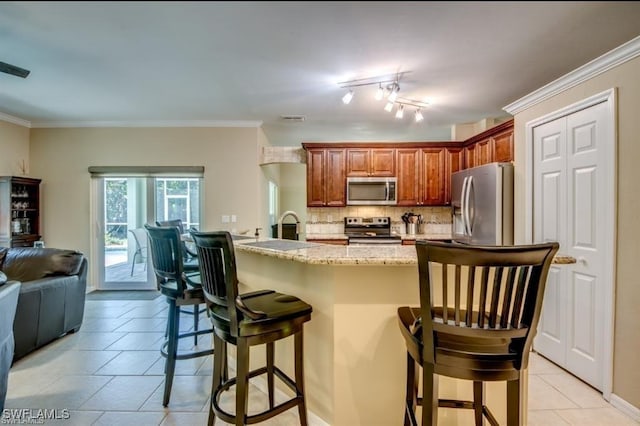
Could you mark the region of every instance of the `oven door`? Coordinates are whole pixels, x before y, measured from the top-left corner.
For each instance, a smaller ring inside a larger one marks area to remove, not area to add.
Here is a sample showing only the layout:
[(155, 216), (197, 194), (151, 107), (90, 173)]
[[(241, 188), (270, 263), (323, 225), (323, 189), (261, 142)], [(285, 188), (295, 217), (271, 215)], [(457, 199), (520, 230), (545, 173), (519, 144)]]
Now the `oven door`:
[(388, 245), (401, 245), (402, 241), (401, 238), (395, 238), (391, 237), (387, 238), (373, 237), (369, 238), (365, 237), (349, 237), (348, 242), (349, 245), (381, 245), (379, 244)]

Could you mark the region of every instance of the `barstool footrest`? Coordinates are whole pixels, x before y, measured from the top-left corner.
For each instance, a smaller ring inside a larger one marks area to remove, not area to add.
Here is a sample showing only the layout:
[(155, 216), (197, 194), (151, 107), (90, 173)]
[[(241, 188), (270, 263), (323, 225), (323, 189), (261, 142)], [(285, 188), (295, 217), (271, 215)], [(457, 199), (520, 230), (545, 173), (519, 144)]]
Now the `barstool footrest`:
[[(474, 409), (474, 405), (473, 401), (458, 400), (446, 399), (438, 399), (438, 407), (449, 408)], [(482, 408), (482, 412), (492, 426), (499, 426), (499, 424), (487, 406), (483, 404)], [(422, 398), (418, 398), (418, 405), (422, 405)]]
[[(190, 359), (202, 356), (214, 354), (214, 349), (212, 348), (200, 351), (184, 353), (176, 355), (175, 359), (178, 360)], [(178, 335), (178, 341), (182, 338), (192, 337), (196, 335), (210, 334), (213, 333), (213, 329), (207, 329), (184, 333)], [(169, 342), (167, 339), (162, 345), (160, 350), (161, 354), (164, 358), (168, 357), (167, 349)]]
[[(297, 394), (294, 397), (273, 407), (258, 413), (246, 416), (245, 424), (253, 424), (262, 422), (279, 414), (287, 410), (297, 406), (303, 403), (303, 396), (298, 394), (295, 382), (276, 366), (274, 366), (274, 375), (278, 377), (290, 388)], [(213, 393), (211, 398), (213, 410), (216, 416), (227, 423), (234, 423), (236, 416), (226, 411), (219, 406), (218, 401), (223, 391), (228, 391), (230, 387), (237, 383), (237, 377), (233, 377), (222, 383)], [(248, 379), (267, 373), (267, 367), (263, 367), (250, 371), (246, 374)]]

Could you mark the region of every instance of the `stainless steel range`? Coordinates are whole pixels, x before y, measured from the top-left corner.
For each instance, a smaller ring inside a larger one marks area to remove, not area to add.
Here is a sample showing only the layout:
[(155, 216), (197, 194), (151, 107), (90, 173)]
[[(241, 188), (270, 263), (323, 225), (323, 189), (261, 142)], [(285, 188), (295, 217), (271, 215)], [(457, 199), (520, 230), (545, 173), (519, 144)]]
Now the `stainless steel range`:
[(401, 236), (391, 234), (391, 222), (390, 217), (374, 217), (370, 218), (354, 217), (344, 217), (344, 229), (350, 245), (354, 244), (402, 244)]

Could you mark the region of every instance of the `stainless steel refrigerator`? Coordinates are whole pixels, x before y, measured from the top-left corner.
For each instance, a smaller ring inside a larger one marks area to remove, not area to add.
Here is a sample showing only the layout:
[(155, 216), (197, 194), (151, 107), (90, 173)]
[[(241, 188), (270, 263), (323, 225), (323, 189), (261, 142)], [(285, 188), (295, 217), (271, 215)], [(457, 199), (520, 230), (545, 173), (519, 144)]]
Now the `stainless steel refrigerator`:
[(452, 174), (452, 209), (453, 221), (452, 240), (459, 242), (480, 245), (513, 245), (513, 163), (490, 163), (485, 165), (463, 170)]

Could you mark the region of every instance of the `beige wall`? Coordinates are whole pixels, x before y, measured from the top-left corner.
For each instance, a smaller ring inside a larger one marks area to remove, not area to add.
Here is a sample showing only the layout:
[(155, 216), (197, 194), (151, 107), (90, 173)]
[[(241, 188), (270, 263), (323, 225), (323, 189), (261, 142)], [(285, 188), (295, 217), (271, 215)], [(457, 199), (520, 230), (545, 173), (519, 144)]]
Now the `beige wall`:
[(640, 409), (640, 370), (638, 366), (638, 353), (640, 349), (640, 286), (636, 268), (640, 251), (640, 222), (636, 219), (640, 208), (640, 192), (637, 187), (640, 177), (638, 163), (640, 159), (640, 120), (638, 116), (640, 108), (640, 59), (638, 57), (528, 109), (515, 116), (515, 163), (516, 177), (515, 200), (515, 216), (516, 238), (522, 240), (524, 233), (524, 210), (525, 130), (527, 122), (598, 93), (613, 88), (617, 88), (617, 143), (617, 217), (616, 274), (614, 364), (613, 393)]
[(29, 170), (29, 145), (30, 129), (22, 126), (0, 120), (0, 176), (19, 176), (23, 174), (20, 166), (23, 162), (27, 168), (27, 175), (30, 175)]
[[(90, 247), (90, 178), (87, 168), (91, 166), (152, 166), (204, 166), (203, 198), (204, 206), (203, 229), (254, 229), (262, 223), (263, 212), (261, 208), (262, 196), (260, 183), (263, 179), (258, 164), (258, 129), (254, 128), (74, 128), (70, 129), (31, 129), (31, 176), (42, 178), (41, 196), (42, 212), (42, 230), (47, 246), (79, 249), (88, 255)], [(221, 224), (221, 217), (223, 215), (237, 215), (237, 224)]]

